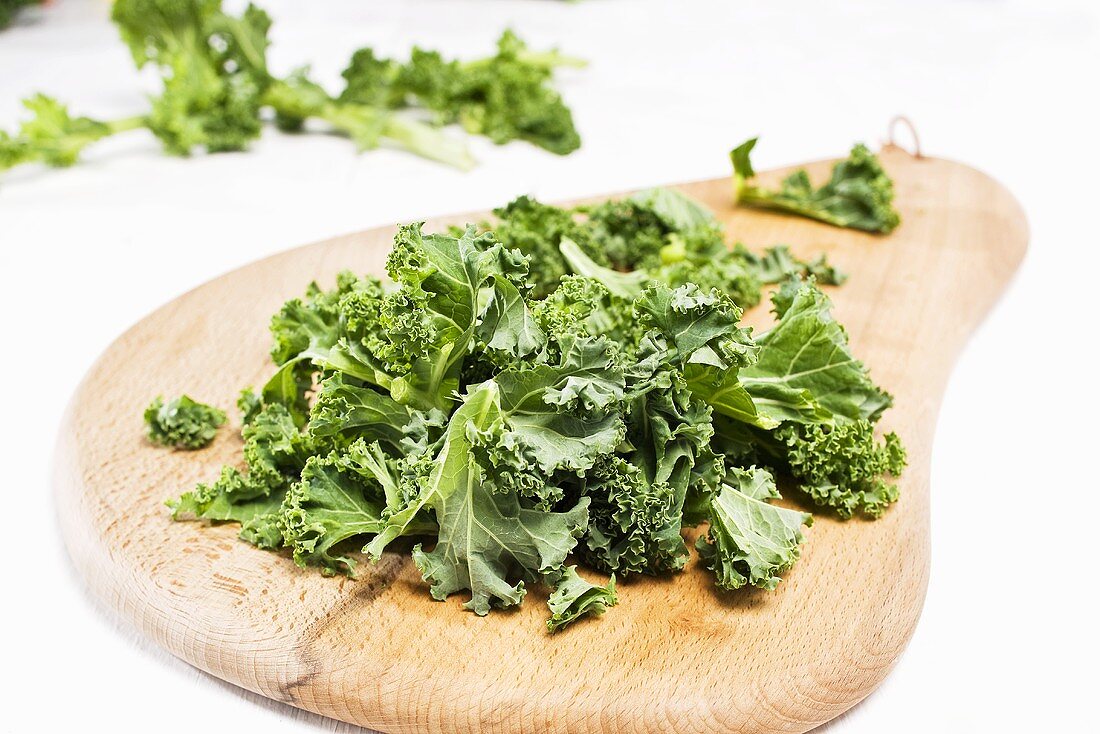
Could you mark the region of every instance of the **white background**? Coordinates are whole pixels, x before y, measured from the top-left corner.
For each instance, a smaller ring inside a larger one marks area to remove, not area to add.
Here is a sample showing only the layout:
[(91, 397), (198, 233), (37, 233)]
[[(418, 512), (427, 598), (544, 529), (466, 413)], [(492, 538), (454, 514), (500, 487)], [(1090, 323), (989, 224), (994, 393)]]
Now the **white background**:
[[(272, 61), (279, 72), (310, 60), (319, 78), (331, 85), (353, 49), (366, 44), (402, 56), (413, 42), (459, 56), (484, 55), (507, 24), (537, 47), (557, 45), (592, 62), (588, 70), (563, 74), (561, 85), (585, 141), (579, 153), (561, 159), (520, 143), (501, 148), (475, 140), (480, 167), (466, 175), (393, 151), (356, 156), (347, 140), (319, 135), (295, 137), (268, 131), (249, 153), (178, 159), (163, 157), (151, 135), (138, 131), (100, 145), (77, 168), (58, 172), (29, 167), (0, 176), (0, 367), (4, 591), (0, 609), (0, 730), (14, 732), (110, 725), (115, 731), (349, 731), (349, 727), (267, 701), (198, 672), (139, 638), (88, 599), (59, 542), (49, 484), (52, 446), (64, 405), (81, 376), (111, 340), (153, 308), (208, 279), (277, 250), (372, 225), (498, 205), (524, 191), (551, 199), (727, 174), (729, 147), (762, 132), (756, 163), (762, 168), (843, 153), (856, 138), (878, 143), (890, 116), (903, 111), (917, 123), (926, 152), (969, 162), (1000, 179), (1021, 198), (1032, 225), (1032, 248), (1015, 282), (961, 359), (944, 402), (933, 463), (933, 566), (925, 612), (910, 647), (881, 689), (828, 729), (843, 734), (948, 731), (1084, 731), (1097, 680), (1095, 543), (1099, 404), (1096, 387), (1098, 236), (1100, 15), (1092, 2), (939, 1), (803, 2), (598, 0), (262, 1), (274, 17)], [(78, 113), (107, 117), (136, 114), (155, 82), (137, 73), (107, 19), (106, 0), (60, 1), (0, 35), (0, 128), (11, 129), (21, 114), (17, 99), (40, 89), (69, 101)]]

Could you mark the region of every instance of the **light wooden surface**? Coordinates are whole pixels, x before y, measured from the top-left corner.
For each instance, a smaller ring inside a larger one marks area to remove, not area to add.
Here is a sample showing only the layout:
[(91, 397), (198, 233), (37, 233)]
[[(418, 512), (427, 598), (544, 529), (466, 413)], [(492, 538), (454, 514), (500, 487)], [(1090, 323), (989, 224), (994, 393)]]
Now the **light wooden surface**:
[[(389, 554), (354, 580), (328, 579), (238, 541), (235, 527), (171, 522), (162, 502), (239, 459), (240, 439), (232, 429), (223, 430), (213, 447), (193, 454), (152, 448), (142, 439), (141, 410), (153, 395), (184, 392), (229, 408), (242, 385), (260, 385), (271, 372), (266, 322), (279, 305), (314, 279), (329, 285), (340, 268), (380, 273), (393, 228), (366, 231), (276, 255), (210, 282), (153, 313), (117, 340), (93, 367), (74, 396), (59, 439), (55, 465), (55, 488), (63, 533), (74, 562), (96, 594), (172, 653), (225, 680), (296, 706), (387, 732), (445, 731), (694, 732), (725, 731), (800, 732), (833, 718), (866, 696), (888, 673), (910, 637), (919, 616), (928, 576), (928, 477), (931, 441), (942, 391), (956, 354), (1013, 274), (1026, 249), (1027, 227), (1018, 204), (1000, 185), (964, 165), (887, 150), (882, 159), (895, 180), (904, 224), (886, 239), (783, 216), (730, 208), (728, 178), (680, 186), (718, 212), (732, 237), (756, 247), (785, 241), (801, 254), (825, 251), (852, 278), (833, 293), (836, 314), (877, 381), (897, 396), (882, 425), (901, 434), (911, 454), (900, 501), (878, 522), (840, 522), (821, 515), (809, 531), (802, 559), (775, 592), (720, 593), (696, 561), (674, 578), (622, 581), (619, 607), (552, 637), (544, 633), (545, 593), (531, 592), (520, 610), (480, 618), (461, 610), (459, 598), (433, 603), (408, 556)], [(429, 223), (429, 227), (479, 218), (470, 214)], [(811, 164), (811, 175), (823, 176), (829, 163)], [(761, 309), (747, 320), (767, 323)]]

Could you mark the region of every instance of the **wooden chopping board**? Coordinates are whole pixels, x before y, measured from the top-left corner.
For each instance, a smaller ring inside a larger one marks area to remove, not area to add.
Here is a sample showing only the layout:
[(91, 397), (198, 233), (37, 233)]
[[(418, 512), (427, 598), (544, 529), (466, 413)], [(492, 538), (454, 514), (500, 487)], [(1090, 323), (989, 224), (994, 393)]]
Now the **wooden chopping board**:
[[(142, 410), (154, 395), (184, 393), (229, 408), (242, 385), (261, 385), (275, 368), (268, 361), (267, 321), (285, 299), (299, 295), (312, 278), (328, 287), (339, 269), (381, 273), (394, 227), (382, 227), (282, 253), (222, 276), (152, 313), (112, 344), (77, 388), (61, 430), (55, 467), (55, 487), (62, 528), (74, 562), (96, 594), (172, 653), (215, 676), (291, 705), (387, 732), (555, 731), (578, 732), (802, 732), (836, 716), (867, 696), (891, 669), (913, 632), (925, 594), (929, 564), (929, 468), (933, 431), (946, 379), (959, 349), (1010, 280), (1026, 250), (1027, 228), (1020, 206), (1002, 186), (967, 166), (886, 149), (882, 161), (895, 181), (904, 224), (887, 238), (828, 227), (798, 218), (730, 207), (728, 178), (678, 186), (715, 210), (732, 237), (754, 247), (787, 242), (802, 256), (823, 252), (852, 277), (844, 287), (830, 290), (837, 315), (875, 379), (897, 397), (881, 425), (902, 435), (911, 463), (901, 480), (901, 500), (877, 522), (816, 517), (800, 561), (775, 591), (720, 592), (694, 557), (682, 575), (621, 581), (619, 606), (552, 637), (545, 633), (545, 592), (532, 591), (520, 609), (480, 618), (461, 609), (461, 598), (435, 603), (408, 556), (388, 552), (377, 565), (362, 564), (358, 580), (328, 578), (236, 540), (236, 527), (171, 522), (163, 502), (239, 460), (241, 441), (233, 428), (223, 430), (211, 448), (192, 453), (155, 449), (143, 439)], [(471, 214), (429, 221), (428, 229), (482, 218)], [(808, 166), (816, 181), (827, 175), (831, 160)], [(747, 320), (766, 324), (763, 306)], [(790, 171), (762, 174), (769, 185)]]

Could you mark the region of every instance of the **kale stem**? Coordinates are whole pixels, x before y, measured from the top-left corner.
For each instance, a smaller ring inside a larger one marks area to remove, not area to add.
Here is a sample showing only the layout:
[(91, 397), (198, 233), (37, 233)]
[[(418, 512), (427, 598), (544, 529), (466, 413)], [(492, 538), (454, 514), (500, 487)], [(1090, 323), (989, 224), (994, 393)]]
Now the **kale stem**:
[[(549, 70), (560, 67), (583, 68), (589, 64), (586, 60), (576, 57), (564, 55), (556, 50), (537, 52), (524, 50), (518, 54), (517, 59), (521, 62), (533, 66)], [(493, 56), (460, 63), (460, 67), (465, 70), (474, 70), (488, 65), (497, 57)]]
[(587, 60), (577, 57), (565, 55), (555, 50), (543, 52), (536, 52), (524, 51), (519, 56), (520, 60), (527, 63), (551, 69), (559, 67), (578, 68), (585, 68), (588, 64)]
[(105, 124), (109, 131), (108, 135), (113, 135), (119, 133), (141, 128), (145, 126), (146, 120), (146, 116), (135, 116), (107, 122)]

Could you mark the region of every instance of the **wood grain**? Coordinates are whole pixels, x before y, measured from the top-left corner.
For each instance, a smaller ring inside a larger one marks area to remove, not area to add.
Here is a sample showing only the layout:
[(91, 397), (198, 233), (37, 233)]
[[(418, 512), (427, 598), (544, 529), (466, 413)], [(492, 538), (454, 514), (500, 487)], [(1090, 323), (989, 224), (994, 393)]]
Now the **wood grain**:
[[(117, 340), (91, 369), (72, 400), (58, 443), (54, 484), (63, 530), (72, 558), (94, 592), (173, 654), (226, 681), (311, 711), (388, 732), (552, 731), (575, 732), (800, 732), (833, 718), (866, 696), (888, 673), (911, 636), (922, 606), (929, 567), (929, 462), (933, 431), (943, 388), (956, 354), (1010, 279), (1026, 250), (1027, 228), (1020, 207), (1000, 185), (970, 167), (887, 149), (882, 160), (896, 181), (903, 225), (888, 238), (841, 230), (796, 218), (730, 208), (727, 178), (679, 186), (717, 211), (732, 236), (754, 247), (787, 241), (798, 254), (825, 252), (852, 278), (833, 294), (838, 318), (848, 329), (856, 352), (897, 400), (882, 425), (901, 434), (911, 453), (899, 503), (879, 522), (818, 520), (809, 532), (802, 559), (775, 592), (720, 593), (696, 561), (674, 578), (623, 581), (618, 608), (551, 638), (544, 632), (545, 596), (533, 591), (520, 609), (479, 618), (460, 609), (461, 599), (433, 603), (408, 556), (390, 553), (355, 580), (331, 579), (296, 568), (286, 556), (258, 551), (235, 539), (235, 527), (170, 522), (163, 501), (239, 459), (240, 438), (225, 429), (211, 448), (196, 453), (168, 452), (144, 442), (140, 412), (153, 395), (184, 392), (228, 408), (242, 385), (260, 385), (270, 373), (266, 321), (285, 299), (298, 295), (312, 278), (329, 285), (340, 268), (380, 273), (394, 227), (376, 229), (285, 252), (218, 278), (153, 313)], [(428, 227), (477, 219), (476, 214), (435, 220)], [(822, 176), (831, 162), (811, 164), (811, 175)]]

